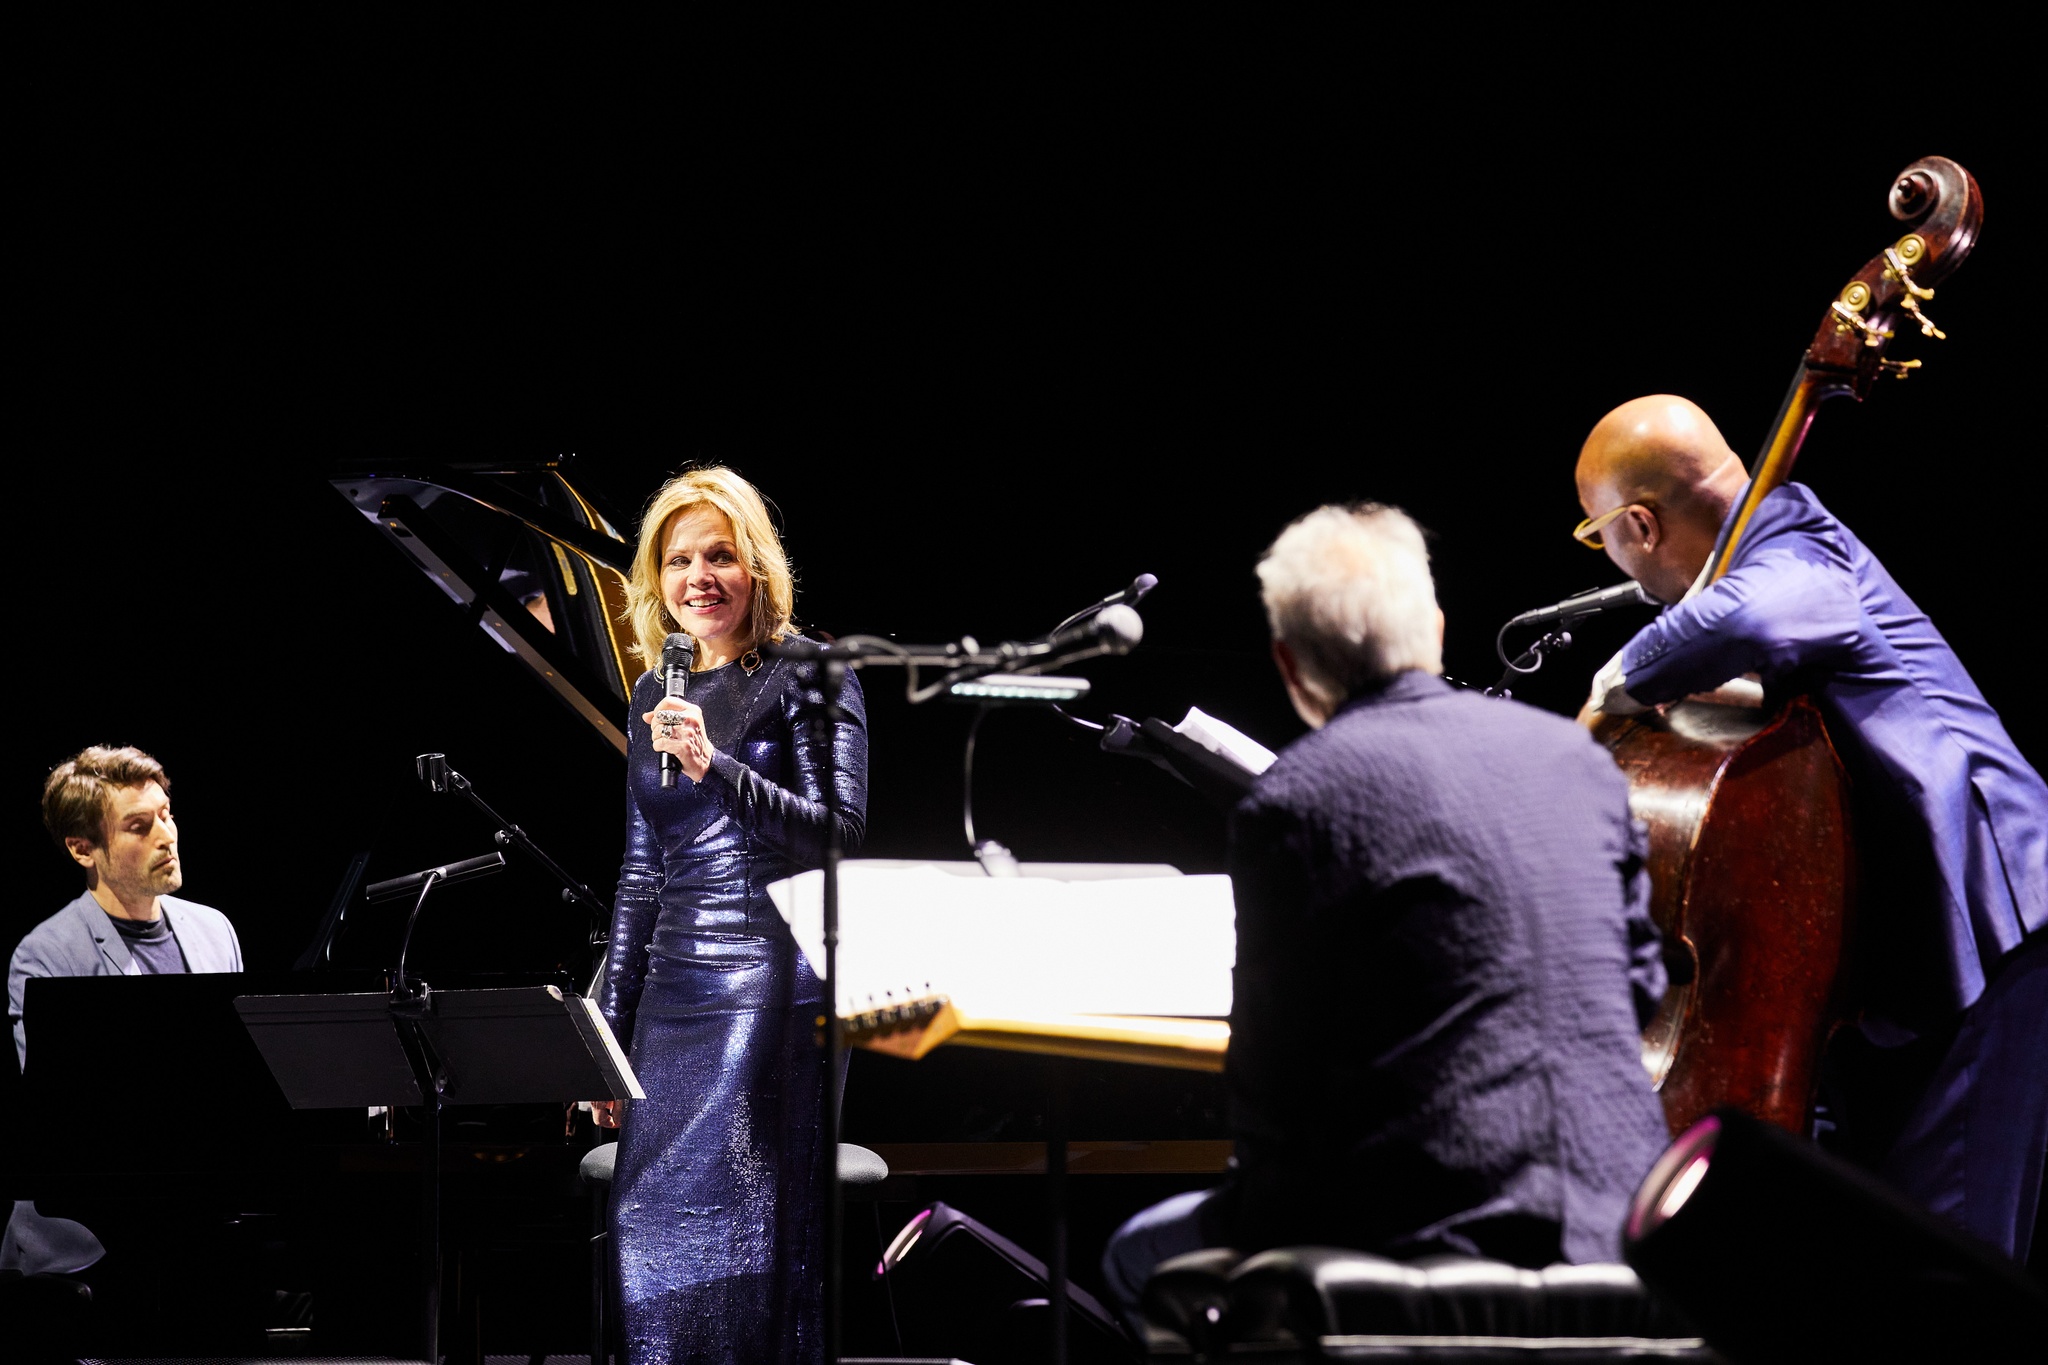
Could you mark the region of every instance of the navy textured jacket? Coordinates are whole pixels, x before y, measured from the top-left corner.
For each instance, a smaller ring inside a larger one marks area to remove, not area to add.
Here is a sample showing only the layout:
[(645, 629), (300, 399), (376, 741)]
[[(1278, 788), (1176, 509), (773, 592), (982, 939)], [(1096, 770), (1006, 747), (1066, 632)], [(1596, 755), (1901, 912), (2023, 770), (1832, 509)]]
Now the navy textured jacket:
[(1290, 745), (1233, 815), (1231, 859), (1239, 948), (1227, 1074), (1239, 1163), (1232, 1236), (1241, 1249), (1309, 1241), (1391, 1251), (1435, 1246), (1497, 1253), (1485, 1229), (1554, 1225), (1565, 1260), (1615, 1260), (1627, 1199), (1669, 1137), (1640, 1057), (1639, 1029), (1665, 987), (1655, 928), (1647, 918), (1641, 835), (1628, 813), (1626, 783), (1609, 756), (1573, 723), (1519, 704), (1456, 691), (1438, 677), (1411, 671), (1350, 702), (1327, 726)]

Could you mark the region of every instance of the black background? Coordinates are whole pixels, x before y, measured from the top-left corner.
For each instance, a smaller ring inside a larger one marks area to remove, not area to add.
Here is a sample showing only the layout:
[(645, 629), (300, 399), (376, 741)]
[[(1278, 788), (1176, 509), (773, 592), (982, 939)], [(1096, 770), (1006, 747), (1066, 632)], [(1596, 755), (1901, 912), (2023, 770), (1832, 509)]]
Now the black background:
[[(15, 532), (2, 942), (76, 895), (80, 878), (40, 831), (36, 795), (49, 766), (89, 742), (140, 744), (170, 768), (193, 897), (233, 916), (252, 967), (286, 966), (307, 941), (352, 850), (372, 849), (371, 878), (486, 850), (489, 828), (418, 790), (411, 757), (439, 749), (573, 870), (608, 891), (620, 849), (621, 763), (416, 574), (322, 479), (332, 461), (375, 455), (514, 461), (574, 452), (577, 478), (631, 516), (661, 478), (689, 460), (732, 463), (778, 504), (808, 626), (921, 640), (1026, 637), (1146, 570), (1160, 577), (1137, 654), (1091, 665), (1090, 715), (1217, 713), (1276, 749), (1300, 732), (1269, 669), (1252, 563), (1288, 519), (1326, 500), (1394, 501), (1432, 529), (1452, 676), (1491, 682), (1493, 628), (1510, 613), (1619, 576), (1569, 540), (1577, 443), (1614, 403), (1660, 390), (1700, 401), (1747, 456), (1834, 290), (1898, 231), (1883, 205), (1893, 175), (1929, 151), (1960, 159), (1985, 187), (1988, 222), (1978, 251), (1929, 308), (1952, 339), (1898, 341), (1926, 370), (1820, 418), (1799, 470), (1940, 624), (2031, 758), (2045, 739), (2030, 705), (2042, 480), (2032, 399), (2043, 232), (2032, 122), (1993, 59), (2002, 37), (1807, 34), (1807, 45), (1596, 25), (1421, 37), (1210, 6), (1132, 16), (976, 22), (900, 10), (827, 29), (785, 15), (744, 32), (589, 30), (478, 16), (430, 30), (91, 27), (47, 34), (30, 91), (27, 298), (10, 481)], [(1002, 713), (983, 732), (980, 825), (1026, 858), (1159, 860), (1218, 869), (1222, 822), (1171, 781), (1038, 714)], [(903, 705), (897, 676), (874, 674), (869, 854), (960, 857), (958, 762), (965, 712)], [(577, 931), (534, 872), (450, 890), (422, 967), (580, 965)], [(1595, 628), (1525, 695), (1568, 712), (1630, 623)], [(390, 951), (392, 924), (364, 914), (347, 946), (364, 963)]]

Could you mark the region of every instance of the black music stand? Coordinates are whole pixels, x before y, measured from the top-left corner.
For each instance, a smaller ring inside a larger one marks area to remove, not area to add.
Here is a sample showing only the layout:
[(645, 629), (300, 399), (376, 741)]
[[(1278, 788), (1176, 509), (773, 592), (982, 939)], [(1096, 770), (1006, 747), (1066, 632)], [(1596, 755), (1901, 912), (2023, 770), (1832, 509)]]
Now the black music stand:
[(1234, 808), (1249, 792), (1259, 775), (1178, 733), (1160, 719), (1149, 717), (1140, 722), (1115, 714), (1101, 737), (1100, 747), (1105, 751), (1145, 759), (1175, 776), (1226, 811)]
[(235, 997), (235, 1009), (293, 1109), (419, 1105), (425, 1112), (428, 1137), (422, 1193), (421, 1228), (425, 1360), (439, 1360), (442, 1110), (449, 1104), (514, 1104), (645, 1098), (631, 1067), (591, 1000), (550, 987), (431, 991), (400, 997), (379, 993)]

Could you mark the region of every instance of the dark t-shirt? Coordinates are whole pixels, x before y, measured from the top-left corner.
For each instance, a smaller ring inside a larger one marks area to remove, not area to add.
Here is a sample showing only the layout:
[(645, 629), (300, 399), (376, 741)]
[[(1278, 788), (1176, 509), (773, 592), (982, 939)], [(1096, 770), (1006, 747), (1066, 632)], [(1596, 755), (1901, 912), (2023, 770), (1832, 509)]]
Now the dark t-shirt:
[(121, 935), (129, 951), (143, 974), (182, 974), (188, 971), (186, 961), (166, 919), (160, 915), (156, 920), (148, 922), (120, 918), (109, 914), (109, 918)]

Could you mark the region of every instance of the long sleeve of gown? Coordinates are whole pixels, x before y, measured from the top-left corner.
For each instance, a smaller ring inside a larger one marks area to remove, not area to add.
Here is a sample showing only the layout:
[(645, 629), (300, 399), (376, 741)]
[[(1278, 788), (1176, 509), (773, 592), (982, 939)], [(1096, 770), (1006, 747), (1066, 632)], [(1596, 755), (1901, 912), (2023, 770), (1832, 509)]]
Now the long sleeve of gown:
[(603, 977), (598, 992), (598, 1007), (623, 1047), (631, 1046), (633, 1020), (647, 971), (647, 950), (660, 909), (658, 897), (662, 878), (662, 854), (652, 827), (629, 791), (625, 851), (616, 893)]
[(795, 691), (784, 702), (792, 737), (794, 791), (760, 775), (738, 757), (721, 749), (715, 753), (708, 781), (724, 782), (733, 815), (746, 831), (799, 866), (816, 867), (824, 861), (828, 815), (824, 799), (825, 743), (829, 741), (831, 776), (838, 796), (841, 849), (849, 855), (858, 849), (864, 835), (867, 767), (867, 728), (864, 700), (857, 676), (848, 675), (840, 698), (841, 717), (830, 726), (830, 741), (823, 740)]

